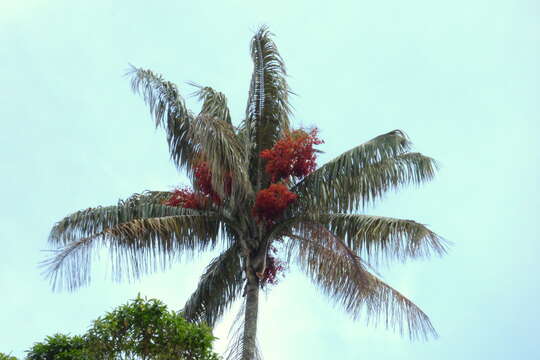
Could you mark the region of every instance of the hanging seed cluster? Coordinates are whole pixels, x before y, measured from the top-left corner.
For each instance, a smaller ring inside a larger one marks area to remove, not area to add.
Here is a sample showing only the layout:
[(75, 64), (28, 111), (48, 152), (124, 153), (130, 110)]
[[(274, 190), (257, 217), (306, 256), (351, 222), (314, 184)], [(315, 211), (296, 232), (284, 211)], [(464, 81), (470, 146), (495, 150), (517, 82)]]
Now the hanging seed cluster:
[[(206, 162), (201, 162), (194, 167), (195, 185), (198, 191), (186, 187), (186, 188), (177, 189), (173, 190), (171, 197), (162, 204), (172, 206), (179, 206), (184, 208), (200, 210), (206, 207), (211, 203), (218, 205), (221, 205), (221, 198), (214, 190), (212, 187), (212, 174)], [(225, 179), (225, 193), (230, 196), (232, 184), (232, 177), (228, 174)]]
[(269, 188), (260, 190), (256, 196), (255, 205), (253, 209), (253, 214), (257, 219), (262, 220), (269, 224), (271, 224), (281, 216), (290, 203), (294, 202), (298, 196), (289, 190), (287, 186), (281, 183), (271, 184)]
[(208, 199), (195, 192), (189, 188), (181, 188), (173, 190), (171, 197), (163, 203), (165, 205), (185, 208), (190, 209), (200, 210), (207, 206)]
[(267, 285), (276, 285), (279, 281), (278, 275), (285, 270), (285, 263), (271, 253), (276, 254), (278, 250), (272, 246), (269, 253), (267, 254), (266, 263), (266, 267), (262, 276), (261, 280), (261, 284), (263, 287)]
[(258, 192), (256, 196), (255, 205), (252, 212), (257, 219), (268, 224), (273, 224), (283, 213), (288, 206), (297, 199), (298, 196), (289, 190), (283, 182), (293, 176), (300, 179), (308, 175), (316, 169), (316, 157), (314, 145), (318, 145), (324, 142), (318, 138), (318, 130), (315, 128), (308, 132), (301, 129), (293, 131), (288, 135), (276, 142), (274, 146), (270, 149), (263, 150), (260, 154), (261, 159), (266, 160), (265, 171), (271, 178), (272, 183), (267, 189), (263, 189)]
[[(261, 152), (260, 157), (266, 161), (265, 171), (271, 178), (272, 182), (268, 188), (260, 190), (256, 195), (255, 204), (252, 210), (252, 214), (259, 222), (263, 222), (269, 225), (275, 223), (291, 203), (297, 200), (298, 196), (289, 190), (285, 182), (292, 176), (300, 179), (308, 175), (316, 169), (316, 151), (313, 146), (324, 143), (317, 137), (319, 131), (315, 128), (308, 132), (301, 129), (292, 132), (276, 142), (272, 148)], [(200, 162), (194, 167), (195, 189), (187, 188), (175, 189), (172, 193), (170, 198), (164, 202), (165, 205), (174, 206), (179, 206), (184, 208), (200, 210), (212, 203), (220, 206), (222, 200), (212, 185), (212, 172), (206, 162)], [(232, 178), (229, 174), (225, 179), (224, 188), (226, 196), (231, 194)]]
[(260, 155), (266, 162), (265, 172), (271, 176), (274, 183), (281, 180), (286, 179), (290, 176), (294, 176), (300, 178), (307, 176), (316, 169), (316, 158), (314, 145), (318, 145), (324, 142), (317, 137), (318, 130), (314, 129), (309, 132), (302, 130), (297, 130), (292, 132), (287, 136), (280, 140), (270, 149), (262, 151)]

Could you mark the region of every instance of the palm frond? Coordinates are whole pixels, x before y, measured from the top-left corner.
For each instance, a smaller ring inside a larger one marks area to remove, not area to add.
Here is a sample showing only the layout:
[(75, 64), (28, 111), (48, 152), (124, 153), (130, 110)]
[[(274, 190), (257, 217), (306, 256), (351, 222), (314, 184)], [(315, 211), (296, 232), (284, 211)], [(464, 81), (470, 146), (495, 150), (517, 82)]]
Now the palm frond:
[(300, 200), (291, 207), (293, 213), (298, 209), (302, 209), (301, 213), (311, 209), (316, 209), (326, 212), (346, 212), (364, 208), (391, 190), (409, 184), (420, 184), (433, 178), (437, 168), (436, 160), (418, 153), (403, 153), (390, 156), (367, 157), (361, 146), (343, 154), (337, 158), (322, 166), (292, 188), (299, 196)]
[(182, 311), (183, 316), (189, 321), (200, 322), (204, 322), (213, 327), (215, 323), (231, 305), (241, 292), (243, 283), (242, 270), (238, 245), (234, 244), (229, 248), (213, 260), (207, 267), (199, 282), (196, 290), (186, 303)]
[(166, 132), (171, 158), (179, 169), (184, 168), (189, 169), (196, 154), (193, 142), (190, 136), (191, 123), (194, 117), (192, 113), (186, 108), (184, 100), (180, 95), (175, 84), (164, 80), (162, 76), (151, 71), (132, 67), (127, 74), (132, 76), (131, 86), (134, 92), (141, 94), (149, 107), (157, 126), (162, 126)]
[(201, 154), (202, 160), (207, 162), (212, 173), (212, 187), (217, 191), (221, 198), (225, 198), (225, 187), (227, 175), (232, 178), (232, 199), (243, 199), (253, 192), (251, 183), (249, 179), (244, 146), (240, 141), (235, 132), (233, 126), (229, 123), (206, 114), (202, 113), (192, 122), (191, 137), (196, 145), (197, 152)]
[(411, 258), (423, 258), (432, 255), (445, 255), (448, 243), (424, 225), (411, 220), (407, 220), (385, 217), (356, 214), (319, 214), (315, 213), (308, 218), (323, 225), (340, 239), (354, 252), (370, 263), (377, 263), (381, 260), (395, 260), (404, 261)]
[[(272, 34), (266, 26), (262, 26), (255, 34), (251, 42), (251, 55), (254, 65), (247, 105), (245, 123), (241, 126), (246, 128), (253, 145), (251, 158), (259, 170), (261, 162), (257, 161), (260, 151), (272, 147), (277, 139), (289, 131), (289, 117), (291, 110), (288, 98), (290, 92), (286, 79), (286, 70), (282, 59), (272, 38)], [(254, 169), (252, 173), (256, 173)]]
[(127, 222), (137, 219), (186, 214), (186, 210), (181, 208), (165, 206), (161, 203), (170, 197), (170, 192), (158, 191), (147, 191), (140, 194), (135, 194), (125, 200), (120, 200), (117, 205), (113, 206), (90, 208), (76, 212), (66, 217), (55, 224), (52, 229), (49, 236), (49, 243), (56, 245), (64, 245), (81, 238), (88, 237), (125, 222)]
[(428, 317), (411, 301), (367, 270), (358, 256), (336, 237), (328, 231), (321, 230), (315, 225), (311, 223), (306, 223), (290, 237), (289, 246), (289, 254), (296, 259), (300, 267), (311, 279), (335, 304), (340, 304), (353, 319), (359, 319), (362, 315), (366, 315), (366, 321), (376, 323), (383, 322), (386, 328), (390, 328), (402, 334), (406, 332), (412, 340), (421, 338), (426, 339), (431, 336), (437, 336), (435, 331)]
[(227, 105), (227, 100), (226, 96), (222, 93), (217, 91), (210, 87), (200, 85), (193, 82), (187, 82), (198, 89), (192, 94), (203, 102), (201, 112), (201, 114), (205, 114), (211, 117), (216, 118), (232, 125), (230, 113), (229, 109)]
[(72, 290), (88, 284), (90, 280), (92, 260), (93, 256), (99, 254), (98, 250), (103, 247), (108, 248), (111, 254), (112, 270), (115, 280), (119, 281), (124, 278), (135, 279), (144, 274), (155, 271), (159, 268), (165, 268), (183, 256), (192, 256), (198, 252), (213, 248), (216, 244), (219, 237), (221, 224), (215, 215), (200, 214), (194, 211), (184, 209), (185, 214), (178, 215), (136, 219), (106, 228), (102, 231), (76, 240), (68, 243), (62, 248), (54, 251), (54, 255), (42, 263), (45, 275), (50, 279), (54, 289), (66, 288)]

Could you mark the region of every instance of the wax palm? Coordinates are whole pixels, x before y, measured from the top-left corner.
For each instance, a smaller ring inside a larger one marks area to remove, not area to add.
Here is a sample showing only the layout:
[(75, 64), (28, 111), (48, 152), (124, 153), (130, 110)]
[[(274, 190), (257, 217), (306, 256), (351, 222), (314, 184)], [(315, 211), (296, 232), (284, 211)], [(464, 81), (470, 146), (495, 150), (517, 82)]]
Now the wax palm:
[(197, 116), (188, 110), (175, 85), (148, 70), (133, 68), (131, 72), (133, 90), (143, 95), (157, 124), (165, 129), (172, 160), (179, 169), (187, 172), (197, 189), (194, 173), (199, 163), (204, 162), (212, 175), (212, 187), (221, 201), (207, 204), (204, 208), (194, 209), (164, 205), (171, 192), (149, 191), (134, 195), (115, 206), (93, 208), (77, 212), (58, 222), (51, 231), (50, 241), (60, 249), (48, 262), (48, 272), (54, 285), (73, 289), (89, 283), (91, 256), (102, 245), (112, 252), (113, 272), (120, 280), (123, 276), (136, 277), (177, 260), (186, 253), (195, 254), (221, 246), (225, 250), (209, 264), (183, 310), (184, 316), (191, 321), (204, 321), (212, 326), (236, 299), (245, 298), (245, 309), (238, 350), (230, 355), (245, 360), (257, 358), (255, 340), (257, 326), (258, 296), (269, 250), (277, 240), (283, 244), (289, 261), (295, 262), (320, 289), (356, 319), (362, 314), (381, 320), (388, 326), (407, 333), (413, 338), (436, 335), (428, 317), (414, 304), (371, 272), (371, 266), (381, 260), (403, 260), (445, 253), (444, 242), (434, 233), (418, 222), (355, 213), (382, 196), (389, 190), (408, 184), (419, 184), (431, 179), (435, 171), (434, 159), (410, 151), (411, 144), (403, 132), (396, 130), (377, 137), (344, 153), (303, 178), (288, 178), (287, 185), (298, 197), (279, 218), (269, 224), (252, 215), (256, 194), (269, 186), (272, 181), (259, 154), (291, 132), (289, 121), (290, 112), (285, 67), (267, 29), (263, 26), (252, 38), (251, 51), (254, 67), (245, 118), (237, 128), (232, 124), (225, 95), (208, 87), (197, 86), (197, 94), (202, 102), (202, 110)]

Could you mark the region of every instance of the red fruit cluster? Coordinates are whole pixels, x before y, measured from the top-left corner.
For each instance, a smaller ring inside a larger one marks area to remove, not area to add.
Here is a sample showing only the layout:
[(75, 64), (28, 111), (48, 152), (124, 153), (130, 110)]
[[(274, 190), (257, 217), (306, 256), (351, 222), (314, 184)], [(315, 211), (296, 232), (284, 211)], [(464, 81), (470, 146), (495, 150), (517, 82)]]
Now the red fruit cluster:
[(314, 129), (309, 132), (302, 130), (297, 130), (280, 140), (270, 149), (265, 150), (261, 152), (260, 156), (267, 161), (265, 171), (272, 176), (272, 183), (287, 178), (292, 175), (299, 178), (307, 176), (316, 169), (316, 159), (314, 145), (318, 145), (324, 142), (317, 137), (318, 130)]
[(284, 263), (279, 259), (268, 253), (266, 261), (266, 267), (261, 279), (261, 285), (264, 286), (268, 284), (275, 285), (278, 283), (278, 274), (284, 270), (285, 270)]
[(196, 193), (192, 190), (188, 188), (181, 189), (175, 189), (172, 193), (171, 197), (163, 203), (165, 205), (178, 207), (179, 206), (185, 208), (199, 210), (205, 207), (207, 200), (206, 198)]
[(266, 189), (260, 190), (257, 194), (253, 211), (253, 215), (257, 218), (265, 221), (270, 224), (282, 215), (283, 211), (288, 207), (288, 205), (296, 200), (298, 196), (289, 190), (284, 184), (279, 183), (277, 184), (272, 184)]
[[(202, 194), (209, 196), (212, 202), (219, 205), (221, 203), (221, 199), (217, 193), (214, 190), (212, 186), (212, 174), (206, 162), (202, 162), (194, 167), (194, 173), (196, 184)], [(228, 196), (231, 192), (232, 182), (232, 178), (229, 173), (225, 179), (225, 191)]]
[[(164, 205), (173, 206), (179, 206), (185, 208), (200, 210), (208, 206), (211, 200), (214, 204), (221, 205), (221, 199), (217, 193), (212, 189), (212, 174), (206, 162), (202, 162), (194, 166), (194, 174), (197, 191), (195, 191), (189, 188), (175, 189), (169, 199), (163, 202)], [(228, 174), (225, 179), (225, 190), (226, 194), (230, 194), (232, 185), (232, 177)]]

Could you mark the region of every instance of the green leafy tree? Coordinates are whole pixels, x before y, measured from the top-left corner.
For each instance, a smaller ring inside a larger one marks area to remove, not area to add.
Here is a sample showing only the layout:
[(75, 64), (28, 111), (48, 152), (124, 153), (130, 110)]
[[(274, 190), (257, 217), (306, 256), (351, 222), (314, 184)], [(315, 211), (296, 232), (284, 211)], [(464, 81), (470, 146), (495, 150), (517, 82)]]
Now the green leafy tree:
[[(94, 321), (88, 331), (83, 336), (72, 336), (61, 334), (46, 337), (45, 341), (36, 343), (32, 347), (27, 353), (26, 360), (138, 360), (218, 360), (219, 358), (212, 350), (212, 344), (214, 340), (211, 330), (208, 326), (190, 323), (180, 315), (169, 310), (161, 301), (154, 299), (147, 300), (139, 296), (134, 300), (117, 308)], [(0, 360), (16, 360), (16, 359), (0, 353)]]
[(147, 300), (140, 297), (136, 299), (125, 305), (119, 307), (94, 321), (85, 336), (87, 349), (92, 359), (148, 359), (171, 360), (175, 359), (190, 360), (218, 360), (217, 355), (212, 352), (212, 343), (214, 339), (210, 327), (187, 322), (184, 318), (172, 311), (168, 311), (166, 306), (161, 301), (154, 299)]
[[(262, 26), (251, 39), (251, 56), (254, 64), (245, 117), (237, 126), (232, 123), (225, 95), (211, 88), (197, 85), (197, 94), (202, 103), (201, 113), (195, 114), (188, 110), (176, 86), (148, 69), (132, 68), (132, 90), (141, 94), (148, 105), (157, 125), (165, 130), (172, 160), (179, 170), (185, 171), (193, 181), (194, 192), (179, 189), (174, 195), (178, 201), (172, 201), (171, 192), (149, 191), (134, 195), (114, 206), (92, 208), (72, 214), (57, 223), (50, 234), (50, 241), (59, 251), (47, 264), (53, 284), (73, 289), (88, 284), (90, 277), (91, 254), (104, 245), (113, 253), (114, 273), (120, 278), (124, 275), (136, 277), (177, 260), (184, 254), (197, 254), (223, 244), (226, 249), (208, 265), (196, 289), (183, 308), (183, 314), (188, 320), (213, 325), (236, 299), (244, 296), (245, 302), (242, 327), (229, 358), (257, 359), (256, 340), (259, 293), (271, 261), (271, 252), (277, 242), (282, 243), (290, 261), (294, 261), (321, 290), (355, 319), (364, 314), (414, 338), (435, 335), (435, 331), (427, 316), (413, 303), (374, 274), (369, 268), (380, 260), (404, 260), (445, 253), (445, 245), (442, 239), (425, 226), (413, 221), (357, 213), (391, 190), (410, 184), (421, 184), (433, 178), (437, 167), (434, 160), (411, 150), (411, 143), (402, 131), (397, 130), (381, 135), (342, 154), (308, 174), (302, 173), (278, 179), (269, 172), (261, 153), (275, 148), (280, 141), (293, 138), (289, 118), (291, 112), (285, 66), (268, 30)], [(261, 221), (257, 207), (259, 196), (281, 201), (277, 189), (284, 186), (288, 201), (282, 213), (267, 221)], [(202, 181), (201, 163), (211, 176)]]
[(1, 353), (0, 353), (0, 360), (19, 360), (15, 357), (7, 354)]
[(28, 352), (26, 359), (29, 360), (87, 360), (85, 342), (82, 336), (72, 336), (61, 334), (54, 334), (56, 335), (46, 337), (45, 341), (36, 343), (32, 347)]

